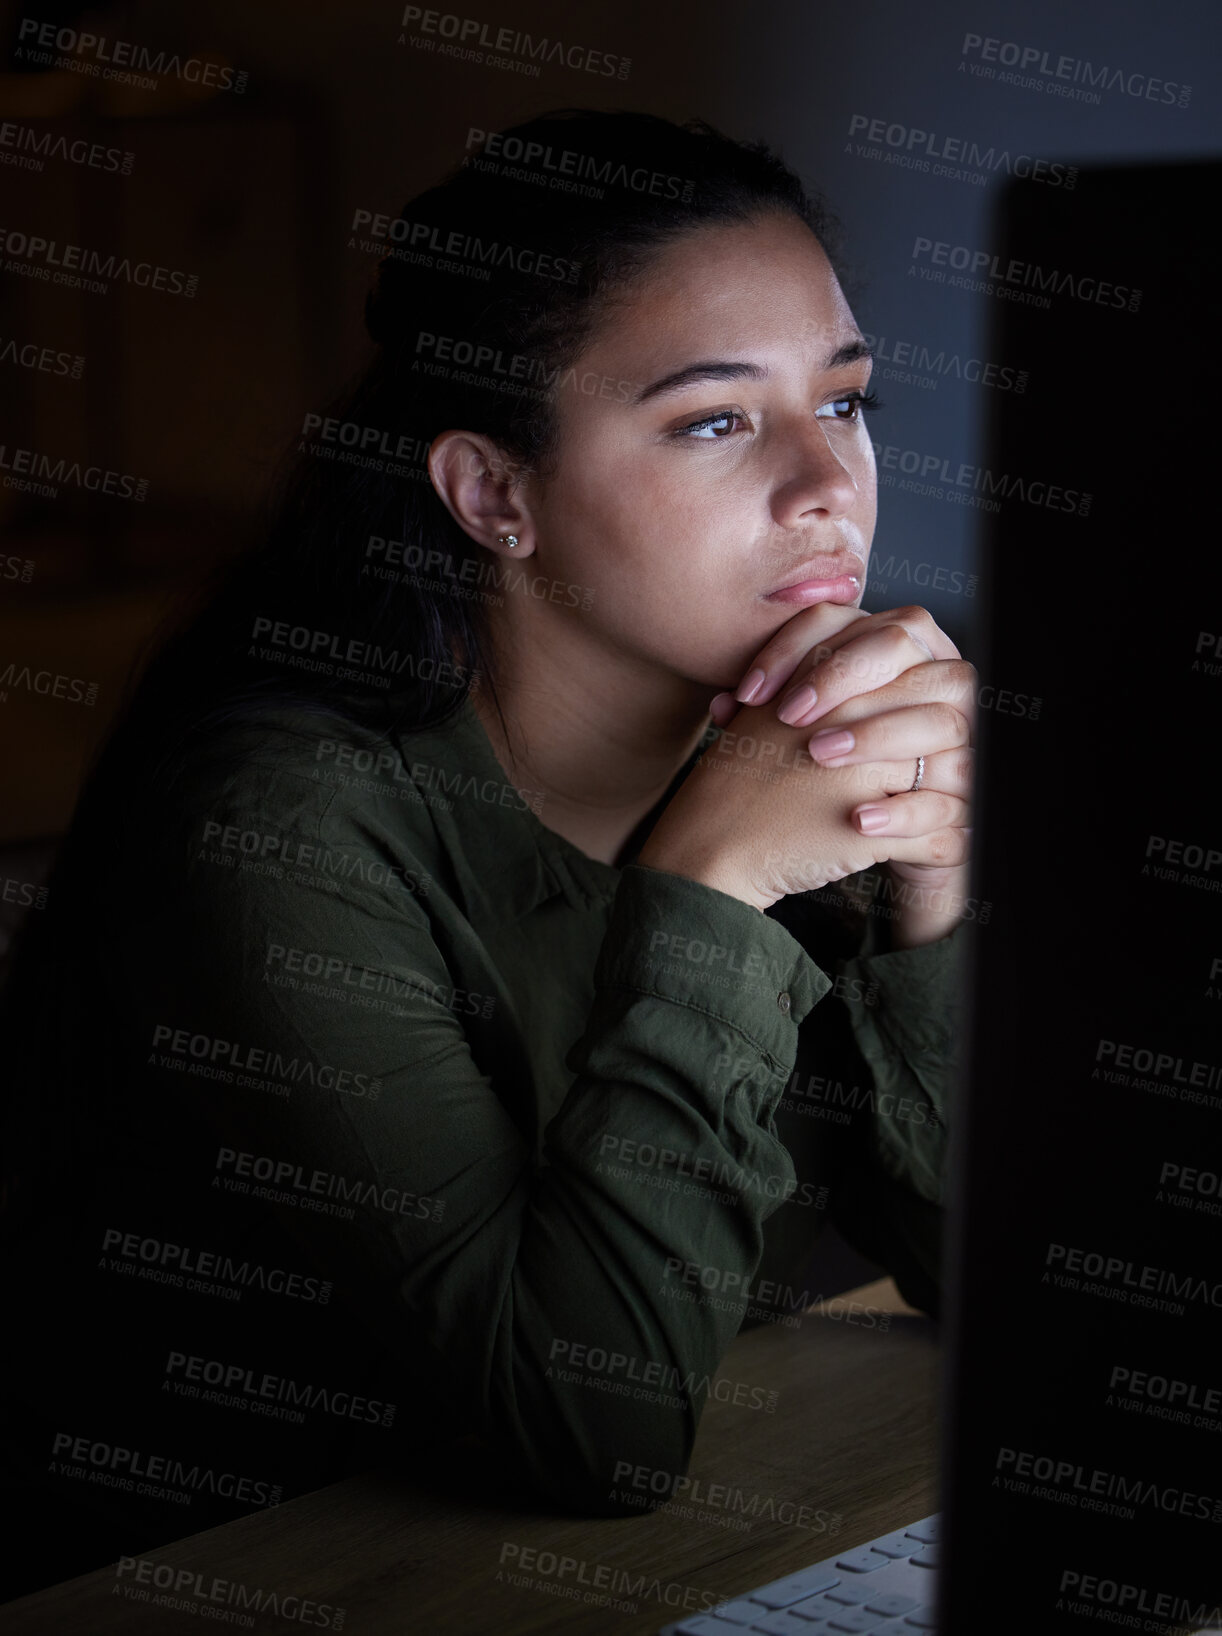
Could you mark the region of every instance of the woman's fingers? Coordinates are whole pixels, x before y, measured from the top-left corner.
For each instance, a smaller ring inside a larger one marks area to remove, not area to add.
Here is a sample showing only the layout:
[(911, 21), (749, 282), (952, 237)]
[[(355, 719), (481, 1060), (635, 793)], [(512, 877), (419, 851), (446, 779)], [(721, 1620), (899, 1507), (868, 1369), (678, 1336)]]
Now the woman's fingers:
[(807, 727), (847, 699), (876, 691), (907, 671), (936, 662), (954, 663), (958, 655), (937, 661), (923, 633), (914, 631), (901, 621), (876, 625), (822, 655), (808, 668), (800, 667), (790, 687), (781, 693), (777, 708), (778, 718), (792, 726)]
[[(926, 610), (917, 605), (873, 613), (839, 604), (825, 603), (801, 611), (785, 622), (754, 659), (736, 690), (718, 694), (709, 707), (714, 724), (724, 728), (742, 704), (762, 705), (779, 696), (778, 717), (790, 725), (808, 725), (843, 699), (871, 690), (911, 666), (930, 661), (959, 659), (959, 651)], [(838, 662), (834, 656), (851, 643), (856, 651)], [(821, 667), (833, 666), (820, 676)], [(860, 647), (870, 637), (870, 647)]]
[(846, 699), (877, 689), (906, 671), (932, 662), (950, 662), (959, 659), (958, 651), (924, 609), (914, 609), (870, 617), (870, 623), (840, 633), (822, 645), (811, 658), (813, 662), (798, 665), (789, 685), (780, 692), (777, 708), (778, 717), (789, 725), (808, 726)]
[(838, 726), (818, 731), (809, 740), (809, 752), (822, 766), (837, 767), (863, 762), (895, 760), (925, 756), (967, 745), (970, 740), (970, 725), (966, 717), (952, 705), (939, 703), (918, 705), (865, 717), (852, 726)]
[[(853, 820), (862, 834), (914, 839), (966, 830), (969, 823), (970, 810), (968, 801), (962, 797), (922, 787), (920, 791), (893, 794), (881, 800), (863, 804), (854, 810)], [(895, 853), (903, 861), (950, 863), (962, 861), (958, 856), (928, 860), (909, 858), (904, 854)]]
[[(961, 658), (916, 665), (871, 692), (852, 696), (835, 705), (815, 706), (813, 727), (817, 722), (820, 732), (847, 727), (855, 733), (865, 730), (858, 725), (867, 719), (920, 706), (933, 714), (927, 720), (941, 720), (938, 736), (962, 731), (950, 718), (957, 713), (967, 722), (969, 743), (975, 729), (977, 676), (974, 666)], [(912, 754), (927, 753), (933, 746), (916, 745)], [(956, 736), (952, 743), (964, 742)]]
[[(836, 768), (811, 767), (818, 778), (836, 778), (848, 804), (846, 810), (851, 815), (866, 805), (889, 804), (890, 800), (909, 793), (924, 793), (943, 796), (958, 802), (956, 823), (971, 821), (961, 815), (972, 794), (973, 752), (966, 747), (925, 755), (920, 791), (911, 791), (917, 769), (917, 757), (906, 757), (901, 760), (872, 761)], [(931, 802), (920, 809), (930, 822), (936, 822), (941, 809)]]
[[(909, 792), (939, 794), (970, 804), (973, 791), (973, 750), (963, 747), (957, 749), (925, 754), (920, 790), (912, 792), (918, 765), (916, 756), (898, 761), (875, 761), (839, 769), (826, 769), (829, 773), (840, 772), (855, 799), (852, 810)], [(932, 802), (922, 810), (932, 812)]]
[(832, 603), (824, 603), (802, 610), (786, 621), (757, 655), (732, 696), (740, 703), (763, 704), (772, 698), (815, 647), (830, 643), (847, 629), (870, 617), (858, 608)]
[[(780, 694), (782, 707), (800, 687), (812, 685), (811, 672), (850, 644), (855, 645), (892, 626), (908, 635), (912, 652), (911, 663), (960, 657), (959, 651), (926, 610), (916, 605), (872, 614), (834, 604), (823, 604), (807, 610), (787, 621), (759, 654), (734, 696), (740, 701), (761, 705)], [(851, 672), (859, 678), (858, 692), (871, 673), (868, 662), (855, 660)], [(879, 681), (895, 671), (877, 671)], [(793, 725), (803, 724), (790, 721), (788, 714), (780, 717)]]
[(714, 726), (725, 727), (742, 704), (762, 705), (773, 698), (803, 661), (812, 659), (812, 654), (826, 654), (834, 651), (831, 644), (857, 623), (870, 617), (857, 608), (840, 604), (824, 603), (802, 610), (786, 621), (754, 659), (736, 690), (718, 693), (709, 706)]
[(892, 837), (888, 831), (879, 832), (878, 839), (880, 846), (885, 844), (886, 861), (921, 865), (928, 868), (952, 868), (969, 861), (971, 846), (971, 833), (968, 827), (939, 828), (913, 837)]
[(724, 728), (741, 707), (740, 703), (735, 697), (733, 693), (723, 692), (715, 696), (710, 705), (710, 715), (714, 725), (720, 728)]

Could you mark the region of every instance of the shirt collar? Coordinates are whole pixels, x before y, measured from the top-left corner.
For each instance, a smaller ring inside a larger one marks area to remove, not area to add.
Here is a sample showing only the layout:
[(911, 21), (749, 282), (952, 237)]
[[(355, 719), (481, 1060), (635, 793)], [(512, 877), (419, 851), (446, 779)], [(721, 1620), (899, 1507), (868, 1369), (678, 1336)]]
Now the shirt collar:
[[(456, 713), (440, 725), (404, 735), (401, 752), (408, 767), (423, 763), (428, 775), (414, 775), (428, 804), (426, 808), (449, 863), (469, 921), (481, 935), (519, 919), (558, 894), (574, 909), (587, 912), (611, 902), (623, 868), (593, 859), (543, 823), (530, 803), (539, 799), (530, 791), (517, 792), (499, 762), (469, 695)], [(668, 798), (719, 730), (710, 724), (696, 749), (677, 775)]]

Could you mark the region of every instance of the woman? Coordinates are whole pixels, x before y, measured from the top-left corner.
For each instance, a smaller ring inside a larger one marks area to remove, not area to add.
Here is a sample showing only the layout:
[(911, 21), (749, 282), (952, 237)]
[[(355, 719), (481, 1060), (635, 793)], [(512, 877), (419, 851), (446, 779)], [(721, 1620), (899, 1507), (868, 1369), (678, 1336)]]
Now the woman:
[[(864, 614), (859, 605), (875, 523), (868, 355), (836, 276), (833, 223), (768, 150), (643, 115), (565, 111), (518, 126), (404, 209), (366, 312), (377, 352), (366, 376), (303, 452), (277, 528), (151, 666), (85, 795), (6, 997), (20, 1067), (12, 1208), (33, 1304), (47, 1288), (33, 1243), (54, 1266), (60, 1311), (18, 1382), (28, 1484), (88, 1517), (99, 1560), (135, 1527), (172, 1537), (425, 1444), (474, 1433), (549, 1505), (614, 1513), (617, 1461), (682, 1473), (725, 1350), (741, 1324), (800, 1312), (802, 1273), (825, 1213), (932, 1312), (954, 993), (953, 936), (965, 898), (973, 672), (923, 609)], [(857, 900), (819, 890), (854, 876)]]

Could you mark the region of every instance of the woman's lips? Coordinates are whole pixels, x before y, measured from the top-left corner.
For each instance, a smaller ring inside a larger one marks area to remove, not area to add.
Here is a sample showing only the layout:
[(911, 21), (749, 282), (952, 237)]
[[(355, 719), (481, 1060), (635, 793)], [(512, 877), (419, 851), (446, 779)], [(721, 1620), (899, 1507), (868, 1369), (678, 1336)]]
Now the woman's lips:
[(843, 574), (834, 578), (820, 579), (815, 578), (805, 579), (784, 587), (766, 595), (764, 600), (800, 605), (812, 605), (823, 602), (852, 603), (861, 592), (861, 581), (852, 574)]

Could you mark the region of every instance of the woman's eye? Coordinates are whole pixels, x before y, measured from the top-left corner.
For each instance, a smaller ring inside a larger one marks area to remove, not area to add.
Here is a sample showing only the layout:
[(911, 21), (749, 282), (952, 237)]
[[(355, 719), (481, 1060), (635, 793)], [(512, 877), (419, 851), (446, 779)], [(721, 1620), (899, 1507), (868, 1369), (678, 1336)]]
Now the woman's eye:
[(704, 440), (713, 440), (729, 436), (735, 423), (744, 421), (744, 417), (736, 410), (719, 412), (676, 430), (675, 436)]
[[(835, 418), (852, 423), (861, 420), (861, 411), (867, 411), (882, 407), (875, 392), (854, 391), (823, 406), (816, 414), (816, 418)], [(831, 416), (825, 415), (824, 411), (832, 411)]]

